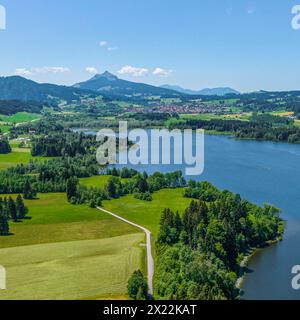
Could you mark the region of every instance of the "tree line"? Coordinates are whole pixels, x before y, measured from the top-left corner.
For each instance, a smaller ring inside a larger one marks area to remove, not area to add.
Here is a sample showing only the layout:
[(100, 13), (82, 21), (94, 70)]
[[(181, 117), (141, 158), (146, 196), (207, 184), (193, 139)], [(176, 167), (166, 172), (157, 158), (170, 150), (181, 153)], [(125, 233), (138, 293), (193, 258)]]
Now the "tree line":
[(265, 121), (262, 119), (253, 121), (225, 120), (218, 119), (206, 120), (189, 119), (182, 121), (173, 123), (170, 125), (170, 129), (176, 128), (181, 129), (190, 128), (195, 130), (200, 128), (209, 131), (214, 131), (228, 133), (232, 133), (236, 137), (240, 139), (244, 139), (263, 140), (279, 142), (300, 143), (300, 128), (292, 125), (284, 125), (281, 121), (281, 126), (277, 120), (275, 123), (268, 121), (270, 120)]
[(95, 136), (85, 135), (82, 133), (64, 132), (64, 134), (58, 133), (50, 133), (50, 134), (33, 138), (32, 143), (32, 147), (31, 152), (32, 156), (58, 157), (61, 156), (75, 157), (77, 155), (84, 155), (89, 153), (93, 150), (94, 152), (96, 148), (96, 140)]
[(104, 188), (88, 187), (80, 185), (79, 180), (74, 177), (70, 177), (67, 182), (66, 189), (68, 201), (74, 204), (80, 204), (87, 203), (92, 207), (100, 206), (103, 200), (115, 199), (129, 194), (133, 194), (138, 199), (146, 201), (152, 201), (152, 197), (151, 194), (156, 191), (166, 188), (184, 187), (186, 183), (181, 171), (164, 174), (157, 172), (149, 176), (145, 173), (140, 173), (134, 170), (125, 168), (119, 170), (115, 169), (108, 169), (106, 173), (111, 176)]
[(12, 221), (17, 222), (22, 220), (25, 219), (28, 212), (28, 208), (25, 205), (23, 199), (21, 195), (18, 195), (15, 201), (12, 197), (4, 197), (4, 200), (1, 196), (0, 199), (0, 236), (5, 236), (10, 234), (9, 225), (9, 221)]
[(93, 176), (98, 174), (100, 169), (97, 163), (94, 155), (89, 154), (82, 156), (54, 158), (47, 161), (31, 161), (27, 164), (20, 164), (15, 167), (0, 171), (0, 193), (6, 194), (23, 193), (25, 181), (28, 181), (35, 192), (43, 193), (56, 192), (66, 192), (66, 183), (69, 178), (74, 177), (80, 178)]

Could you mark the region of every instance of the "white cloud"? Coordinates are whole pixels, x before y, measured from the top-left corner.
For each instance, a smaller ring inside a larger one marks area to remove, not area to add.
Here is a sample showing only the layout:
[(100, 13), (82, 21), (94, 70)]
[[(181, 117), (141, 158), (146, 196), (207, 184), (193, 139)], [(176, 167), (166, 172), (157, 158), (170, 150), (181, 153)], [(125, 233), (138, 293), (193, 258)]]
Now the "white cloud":
[(24, 68), (17, 68), (15, 71), (15, 75), (24, 76), (28, 76), (32, 75), (31, 71), (28, 70)]
[(86, 72), (93, 74), (97, 74), (98, 72), (98, 70), (94, 67), (88, 67), (84, 70), (86, 70)]
[(32, 69), (34, 73), (44, 73), (42, 74), (51, 73), (55, 73), (53, 74), (61, 73), (65, 73), (70, 71), (70, 69), (65, 67), (48, 67), (44, 66), (46, 67), (40, 67), (34, 68)]
[(100, 41), (100, 46), (102, 47), (106, 47), (108, 44), (108, 42), (106, 41)]
[(36, 74), (44, 74), (53, 73), (51, 74), (65, 73), (70, 71), (70, 69), (65, 67), (48, 67), (44, 66), (46, 67), (36, 67), (32, 68), (29, 70), (25, 68), (18, 68), (15, 70), (15, 74), (17, 75), (24, 76), (28, 76)]
[(136, 77), (146, 75), (149, 71), (148, 69), (144, 68), (133, 67), (133, 66), (128, 65), (123, 67), (117, 72), (122, 75), (127, 75), (125, 74), (131, 75)]
[(108, 47), (107, 50), (110, 51), (114, 51), (118, 49), (118, 47)]
[(160, 77), (165, 77), (169, 76), (172, 72), (172, 70), (168, 70), (158, 67), (154, 69), (152, 73), (154, 74), (152, 75), (162, 76)]
[(118, 49), (119, 48), (115, 46), (111, 46), (108, 41), (100, 41), (100, 43), (99, 43), (101, 47), (105, 48), (107, 51), (114, 51)]

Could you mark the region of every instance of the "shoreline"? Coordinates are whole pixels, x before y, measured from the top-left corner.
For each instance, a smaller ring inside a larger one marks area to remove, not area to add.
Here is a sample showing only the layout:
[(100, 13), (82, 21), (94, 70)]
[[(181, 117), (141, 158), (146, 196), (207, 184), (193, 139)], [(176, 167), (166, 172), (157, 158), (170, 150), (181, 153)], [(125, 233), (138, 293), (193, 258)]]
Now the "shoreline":
[[(282, 241), (283, 241), (282, 236), (279, 236), (277, 239), (273, 240), (267, 241), (265, 246), (263, 247), (250, 248), (247, 254), (245, 255), (244, 255), (243, 259), (240, 264), (239, 267), (238, 277), (235, 285), (238, 290), (242, 290), (242, 286), (246, 276), (247, 275), (246, 270), (247, 267), (251, 259), (254, 255), (258, 253), (258, 251), (265, 249), (267, 247), (277, 244)], [(238, 298), (240, 298), (240, 294), (239, 293)]]

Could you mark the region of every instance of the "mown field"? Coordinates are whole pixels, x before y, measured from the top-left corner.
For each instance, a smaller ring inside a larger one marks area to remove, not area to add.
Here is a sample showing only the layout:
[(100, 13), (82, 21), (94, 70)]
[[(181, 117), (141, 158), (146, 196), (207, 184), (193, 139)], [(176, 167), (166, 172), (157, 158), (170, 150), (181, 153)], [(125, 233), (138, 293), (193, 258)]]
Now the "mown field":
[(64, 194), (41, 194), (37, 200), (26, 201), (31, 219), (26, 220), (20, 223), (10, 223), (13, 235), (0, 238), (0, 264), (5, 266), (7, 270), (8, 290), (0, 292), (0, 299), (105, 299), (111, 297), (126, 297), (128, 279), (134, 270), (139, 268), (144, 269), (145, 248), (139, 245), (145, 241), (145, 235), (137, 229), (95, 209), (92, 209), (85, 205), (72, 206), (68, 203)]

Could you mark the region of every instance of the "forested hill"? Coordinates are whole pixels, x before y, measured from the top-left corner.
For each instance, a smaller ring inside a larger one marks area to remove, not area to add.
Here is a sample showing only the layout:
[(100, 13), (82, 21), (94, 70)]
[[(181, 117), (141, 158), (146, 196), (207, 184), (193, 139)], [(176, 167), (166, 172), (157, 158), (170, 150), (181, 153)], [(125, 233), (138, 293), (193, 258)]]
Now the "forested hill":
[(51, 84), (40, 84), (31, 80), (29, 80), (19, 76), (13, 76), (9, 77), (0, 77), (0, 100), (12, 100), (33, 101), (44, 102), (48, 101), (56, 102), (60, 100), (64, 100), (70, 102), (74, 100), (78, 100), (82, 97), (87, 96), (95, 97), (96, 93), (91, 92), (79, 89), (72, 87), (63, 86)]
[(19, 112), (40, 113), (43, 108), (46, 104), (43, 104), (39, 102), (31, 101), (26, 102), (17, 100), (0, 100), (0, 114), (5, 115), (12, 115)]

